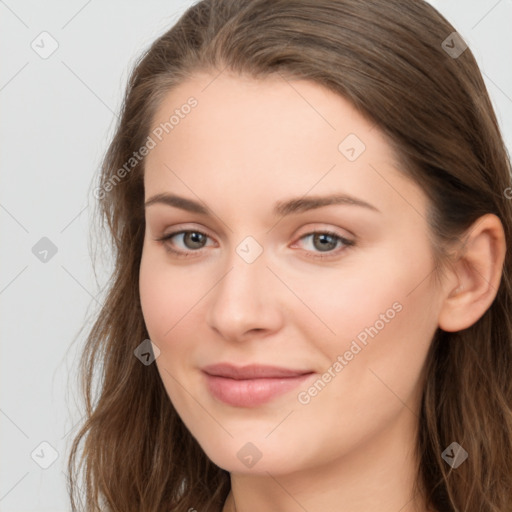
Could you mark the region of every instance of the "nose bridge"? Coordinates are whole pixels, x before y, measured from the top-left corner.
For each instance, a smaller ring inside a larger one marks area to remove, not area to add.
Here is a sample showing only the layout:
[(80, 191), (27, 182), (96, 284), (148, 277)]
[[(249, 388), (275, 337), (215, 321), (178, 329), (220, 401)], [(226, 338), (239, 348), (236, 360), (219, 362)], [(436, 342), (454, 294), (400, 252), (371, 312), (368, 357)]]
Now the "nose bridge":
[(277, 327), (278, 317), (278, 312), (275, 306), (275, 294), (270, 293), (269, 278), (273, 276), (267, 267), (267, 259), (262, 246), (254, 237), (248, 236), (239, 243), (226, 260), (226, 271), (221, 279), (216, 284), (209, 302), (207, 320), (210, 326), (218, 331), (225, 337), (235, 339), (241, 337), (246, 332), (253, 329), (273, 329)]

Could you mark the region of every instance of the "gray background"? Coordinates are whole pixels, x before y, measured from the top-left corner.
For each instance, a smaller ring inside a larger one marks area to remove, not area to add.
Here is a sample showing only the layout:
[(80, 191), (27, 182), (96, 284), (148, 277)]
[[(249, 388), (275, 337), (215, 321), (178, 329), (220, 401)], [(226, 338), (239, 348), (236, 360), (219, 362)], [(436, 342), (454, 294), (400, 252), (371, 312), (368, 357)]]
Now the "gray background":
[[(81, 326), (89, 327), (97, 310), (110, 268), (108, 253), (99, 256), (95, 277), (89, 227), (95, 199), (92, 194), (99, 164), (113, 130), (129, 71), (140, 52), (174, 23), (191, 1), (123, 1), (28, 1), (0, 0), (0, 53), (1, 151), (0, 226), (2, 236), (0, 278), (1, 337), (0, 436), (0, 512), (70, 510), (64, 476), (73, 427), (78, 422), (76, 375), (77, 349), (82, 345), (87, 331), (79, 332)], [(479, 62), (508, 147), (512, 151), (512, 0), (431, 1), (466, 40)], [(30, 45), (39, 45), (38, 52), (51, 50), (51, 38), (39, 35), (46, 30), (59, 46), (48, 58), (43, 58)], [(58, 252), (45, 255), (43, 237), (49, 238)], [(52, 453), (58, 456), (52, 464)]]

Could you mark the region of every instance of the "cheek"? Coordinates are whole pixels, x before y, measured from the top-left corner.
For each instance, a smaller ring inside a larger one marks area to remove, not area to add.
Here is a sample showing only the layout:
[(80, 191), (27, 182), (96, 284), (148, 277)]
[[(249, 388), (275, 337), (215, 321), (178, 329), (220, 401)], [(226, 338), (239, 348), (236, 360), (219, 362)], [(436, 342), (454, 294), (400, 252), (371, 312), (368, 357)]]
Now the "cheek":
[(296, 419), (311, 432), (322, 432), (322, 443), (311, 450), (326, 451), (326, 457), (334, 446), (337, 453), (353, 449), (355, 445), (363, 444), (402, 414), (414, 422), (422, 387), (421, 377), (426, 355), (436, 328), (435, 309), (431, 307), (434, 291), (426, 282), (418, 286), (418, 268), (407, 271), (407, 267), (395, 268), (391, 266), (375, 281), (373, 275), (365, 274), (346, 282), (345, 292), (340, 291), (316, 303), (323, 308), (324, 317), (337, 334), (329, 337), (314, 337), (314, 329), (309, 330), (310, 339), (315, 340), (320, 351), (328, 356), (325, 360), (324, 374), (309, 388), (298, 390), (303, 393), (297, 399), (299, 404)]
[(366, 261), (358, 260), (355, 265), (340, 266), (339, 272), (329, 269), (329, 272), (317, 272), (313, 278), (309, 275), (300, 275), (288, 276), (289, 281), (294, 282), (294, 291), (301, 300), (295, 307), (292, 322), (300, 324), (303, 331), (308, 333), (308, 340), (325, 340), (325, 352), (335, 358), (340, 351), (348, 350), (352, 340), (359, 339), (363, 342), (374, 337), (383, 338), (385, 333), (398, 329), (421, 336), (423, 329), (421, 323), (428, 325), (432, 322), (435, 292), (426, 279), (432, 270), (432, 261), (427, 255), (400, 254), (383, 248), (372, 253)]
[(198, 295), (197, 286), (184, 286), (183, 272), (172, 268), (165, 260), (165, 255), (160, 254), (158, 250), (145, 249), (142, 256), (139, 275), (139, 289), (142, 312), (149, 337), (159, 348), (160, 354), (155, 363), (169, 398), (177, 411), (187, 411), (187, 400), (179, 383), (183, 380), (180, 370), (191, 348), (183, 329), (188, 325), (189, 317), (193, 312), (191, 306), (199, 300), (191, 295)]
[(172, 337), (174, 327), (181, 322), (201, 296), (201, 291), (192, 274), (183, 268), (176, 268), (168, 264), (163, 249), (159, 250), (151, 248), (143, 251), (140, 268), (139, 279), (139, 288), (142, 312), (150, 338), (158, 344), (164, 342)]
[[(346, 400), (348, 392), (354, 400), (354, 407), (359, 403), (369, 403), (386, 404), (394, 389), (399, 396), (410, 396), (417, 384), (433, 336), (437, 327), (438, 296), (430, 278), (433, 266), (433, 262), (427, 250), (421, 252), (420, 245), (405, 247), (399, 253), (388, 247), (374, 254), (367, 264), (359, 260), (357, 268), (345, 269), (335, 281), (327, 273), (325, 278), (316, 278), (314, 288), (309, 280), (300, 281), (300, 293), (304, 302), (315, 312), (322, 322), (310, 314), (295, 315), (295, 322), (300, 322), (300, 328), (325, 356), (324, 360), (325, 370), (336, 374), (332, 384), (326, 384), (336, 396)], [(342, 357), (342, 367), (332, 368), (339, 359), (338, 355)], [(379, 396), (383, 401), (374, 402), (374, 396)], [(330, 400), (327, 392), (324, 399)]]
[(153, 264), (149, 256), (147, 251), (144, 250), (141, 263), (139, 277), (139, 288), (142, 312), (148, 333), (153, 341), (161, 339), (162, 333), (173, 324), (170, 324), (171, 318), (165, 313), (173, 311), (173, 308), (168, 307), (168, 301), (169, 297), (167, 292), (168, 288), (167, 284), (161, 278), (158, 266)]

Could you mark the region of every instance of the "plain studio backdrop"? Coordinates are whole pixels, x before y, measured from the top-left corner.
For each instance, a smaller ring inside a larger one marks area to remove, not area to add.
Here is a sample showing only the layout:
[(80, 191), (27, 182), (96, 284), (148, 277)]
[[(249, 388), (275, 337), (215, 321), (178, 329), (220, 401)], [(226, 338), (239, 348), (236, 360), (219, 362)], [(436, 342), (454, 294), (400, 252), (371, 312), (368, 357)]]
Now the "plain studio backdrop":
[[(78, 335), (79, 329), (98, 307), (110, 268), (108, 255), (99, 256), (97, 278), (94, 274), (89, 239), (89, 225), (93, 208), (93, 180), (114, 129), (128, 75), (137, 56), (173, 24), (192, 2), (179, 0), (153, 0), (146, 2), (111, 0), (38, 1), (0, 0), (1, 66), (0, 70), (1, 154), (0, 220), (2, 237), (0, 277), (1, 328), (0, 465), (0, 512), (70, 510), (65, 480), (68, 451), (78, 420), (76, 376), (77, 349), (83, 345), (87, 330)], [(438, 0), (431, 3), (452, 23), (471, 48), (481, 68), (508, 147), (512, 151), (512, 0)]]

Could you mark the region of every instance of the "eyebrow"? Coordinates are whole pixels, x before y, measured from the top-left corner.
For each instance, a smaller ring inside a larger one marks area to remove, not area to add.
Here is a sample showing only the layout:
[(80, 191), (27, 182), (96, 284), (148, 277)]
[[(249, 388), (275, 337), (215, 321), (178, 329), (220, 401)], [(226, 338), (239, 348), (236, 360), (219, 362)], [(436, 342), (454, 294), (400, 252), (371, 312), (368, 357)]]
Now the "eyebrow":
[[(367, 202), (346, 194), (334, 194), (326, 196), (313, 196), (294, 198), (277, 202), (274, 207), (273, 212), (274, 216), (285, 216), (331, 205), (348, 205), (357, 206), (381, 213), (379, 209)], [(194, 213), (205, 215), (211, 215), (211, 210), (199, 202), (169, 193), (161, 193), (153, 196), (144, 203), (145, 208), (155, 204), (162, 204), (182, 209)]]

